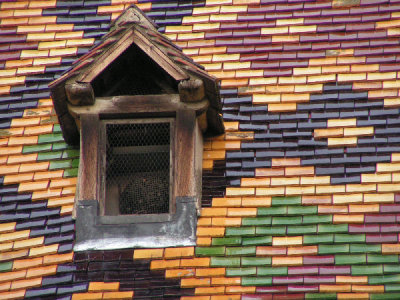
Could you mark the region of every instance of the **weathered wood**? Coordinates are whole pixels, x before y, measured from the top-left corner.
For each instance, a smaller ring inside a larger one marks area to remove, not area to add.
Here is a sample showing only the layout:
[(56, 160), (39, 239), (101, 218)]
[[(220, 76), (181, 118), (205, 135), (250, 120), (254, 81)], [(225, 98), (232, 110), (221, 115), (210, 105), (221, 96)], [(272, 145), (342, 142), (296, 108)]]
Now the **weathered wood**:
[(208, 127), (207, 118), (207, 114), (208, 113), (204, 112), (202, 114), (197, 117), (197, 121), (201, 130), (203, 133), (207, 131)]
[(98, 187), (97, 188), (98, 178), (98, 163), (99, 131), (99, 119), (98, 115), (92, 115), (88, 114), (81, 116), (81, 142), (80, 161), (78, 179), (78, 187), (79, 193), (77, 199), (80, 200), (91, 200), (98, 199), (97, 193)]
[(75, 106), (69, 105), (69, 111), (74, 118), (79, 118), (79, 115), (86, 114), (98, 114), (106, 116), (109, 115), (119, 115), (126, 114), (150, 116), (150, 115), (157, 116), (157, 115), (170, 116), (175, 115), (175, 111), (189, 109), (195, 111), (197, 115), (199, 115), (206, 111), (209, 105), (208, 99), (200, 102), (190, 103), (184, 103), (179, 101), (179, 95), (175, 94), (169, 94), (167, 95), (130, 96), (100, 97), (96, 98), (96, 102), (91, 106)]
[(63, 85), (57, 85), (51, 90), (51, 94), (53, 101), (54, 107), (56, 111), (58, 118), (62, 131), (65, 142), (71, 145), (79, 145), (79, 134), (78, 130), (76, 126), (75, 119), (69, 114), (64, 87)]
[(81, 82), (77, 82), (73, 81), (74, 82), (68, 83), (65, 86), (65, 90), (67, 97), (68, 101), (73, 105), (79, 106), (86, 105), (91, 105), (95, 102), (95, 98), (93, 89), (90, 83)]
[(78, 76), (76, 80), (80, 82), (86, 82), (90, 83), (103, 71), (116, 59), (133, 43), (134, 36), (132, 31), (127, 31), (119, 40), (108, 49), (99, 55), (99, 57), (92, 63), (90, 67), (86, 69)]
[(218, 135), (224, 133), (225, 130), (223, 122), (222, 117), (219, 112), (215, 109), (211, 107), (207, 110), (207, 119), (208, 127), (210, 130), (206, 133), (209, 135)]
[(180, 96), (180, 100), (183, 102), (197, 102), (203, 100), (205, 96), (205, 91), (203, 81), (199, 79), (192, 79), (188, 80), (185, 80), (180, 82), (178, 86), (178, 88)]
[(175, 158), (176, 156), (175, 165), (176, 175), (174, 178), (175, 197), (184, 196), (197, 196), (198, 191), (196, 187), (198, 184), (198, 179), (195, 175), (195, 154), (197, 145), (196, 144), (196, 121), (195, 112), (190, 110), (181, 110), (177, 112), (176, 121)]

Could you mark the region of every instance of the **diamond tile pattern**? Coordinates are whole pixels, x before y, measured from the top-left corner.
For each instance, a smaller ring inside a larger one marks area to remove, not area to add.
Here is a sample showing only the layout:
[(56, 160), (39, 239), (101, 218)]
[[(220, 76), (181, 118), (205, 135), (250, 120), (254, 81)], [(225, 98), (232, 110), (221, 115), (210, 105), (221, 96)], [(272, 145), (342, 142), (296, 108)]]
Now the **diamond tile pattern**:
[[(2, 1), (0, 10), (0, 297), (11, 299), (24, 298), (57, 299), (235, 299), (400, 299), (400, 225), (400, 94), (400, 4), (394, 0), (347, 0), (303, 1), (269, 0), (129, 1), (118, 0), (82, 1)], [(72, 215), (80, 150), (67, 146), (63, 140), (47, 86), (93, 46), (109, 30), (110, 22), (132, 3), (138, 5), (159, 25), (162, 32), (209, 72), (220, 79), (226, 134), (205, 141), (204, 147), (202, 211), (198, 221), (196, 246), (161, 249), (132, 249), (121, 251), (98, 251), (73, 253), (74, 223)]]

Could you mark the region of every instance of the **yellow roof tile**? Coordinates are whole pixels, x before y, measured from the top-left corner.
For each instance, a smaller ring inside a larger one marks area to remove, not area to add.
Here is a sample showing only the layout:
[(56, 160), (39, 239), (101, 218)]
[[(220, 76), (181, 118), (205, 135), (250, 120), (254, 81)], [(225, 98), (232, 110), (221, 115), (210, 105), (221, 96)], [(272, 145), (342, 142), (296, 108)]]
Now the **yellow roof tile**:
[(20, 163), (36, 161), (37, 157), (37, 153), (33, 153), (31, 154), (27, 154), (13, 155), (8, 157), (7, 163), (10, 164)]
[(0, 23), (3, 26), (11, 26), (24, 25), (28, 24), (28, 18), (6, 18), (1, 20)]
[(21, 85), (25, 83), (25, 76), (17, 76), (15, 77), (6, 77), (0, 78), (0, 86), (8, 86), (17, 85)]
[[(28, 255), (28, 250), (24, 249), (16, 251), (4, 252), (0, 253), (0, 261), (4, 261), (11, 260), (18, 258), (20, 258), (24, 257)], [(1, 273), (0, 275), (2, 275)]]
[(29, 8), (49, 8), (56, 7), (56, 0), (48, 0), (44, 1), (40, 0), (30, 0), (29, 3)]
[(19, 75), (27, 75), (40, 74), (44, 73), (45, 70), (45, 66), (36, 66), (32, 67), (22, 67), (18, 68), (17, 73)]
[(52, 49), (61, 48), (65, 48), (66, 44), (66, 40), (54, 41), (55, 33), (46, 33), (46, 36), (48, 36), (50, 41), (44, 42), (45, 41), (38, 39), (42, 42), (39, 42), (38, 48), (39, 50)]
[[(45, 31), (48, 32), (59, 32), (72, 31), (74, 27), (74, 25), (72, 24), (47, 24), (45, 28)], [(81, 36), (83, 35), (83, 32), (80, 33), (82, 33)]]
[(31, 66), (33, 62), (33, 59), (26, 59), (24, 60), (10, 60), (6, 62), (6, 68), (10, 68), (23, 67)]
[(37, 238), (32, 238), (18, 241), (14, 242), (14, 248), (15, 250), (27, 248), (39, 246), (43, 244), (44, 242), (44, 237), (35, 237)]
[(76, 55), (77, 51), (77, 48), (73, 47), (74, 48), (68, 48), (54, 49), (50, 49), (50, 53), (49, 56), (72, 56)]
[(26, 17), (41, 16), (42, 14), (42, 9), (38, 8), (30, 9), (18, 9), (14, 11), (14, 17)]
[(59, 264), (63, 263), (72, 262), (73, 258), (73, 253), (71, 252), (69, 253), (62, 254), (48, 255), (44, 256), (43, 260), (43, 264), (46, 265), (55, 264)]
[(72, 205), (65, 205), (61, 207), (60, 214), (61, 216), (66, 215), (71, 215), (73, 212), (74, 206)]
[(36, 144), (38, 139), (38, 137), (36, 136), (28, 137), (22, 136), (24, 137), (10, 137), (9, 140), (8, 144), (11, 145), (23, 145)]
[(118, 291), (119, 287), (119, 282), (90, 282), (89, 284), (88, 291), (92, 292), (93, 291)]
[(52, 244), (54, 245), (49, 245), (33, 248), (32, 247), (29, 251), (29, 257), (42, 256), (57, 253), (59, 245), (57, 244)]
[(40, 191), (34, 191), (32, 195), (32, 200), (36, 200), (47, 199), (53, 197), (59, 197), (61, 194), (62, 190), (60, 189), (46, 189), (48, 190)]
[(47, 203), (47, 207), (54, 207), (66, 205), (73, 205), (74, 203), (74, 196), (63, 196), (65, 197), (55, 198), (49, 199)]
[(40, 16), (36, 17), (30, 17), (29, 20), (29, 24), (55, 24), (56, 22), (57, 17), (55, 16)]
[(57, 269), (57, 265), (53, 265), (49, 266), (39, 267), (33, 268), (29, 268), (26, 273), (26, 278), (31, 278), (35, 277), (52, 275), (56, 274)]
[(40, 277), (36, 278), (30, 279), (15, 281), (13, 281), (11, 285), (11, 290), (21, 289), (28, 288), (36, 287), (41, 285), (42, 279), (43, 278)]
[(43, 258), (41, 257), (37, 257), (39, 258), (27, 259), (13, 260), (13, 270), (18, 270), (31, 268), (39, 266), (43, 264)]
[(87, 46), (92, 46), (94, 43), (94, 38), (88, 38), (84, 39), (73, 39), (67, 40), (67, 42), (66, 46), (69, 47)]

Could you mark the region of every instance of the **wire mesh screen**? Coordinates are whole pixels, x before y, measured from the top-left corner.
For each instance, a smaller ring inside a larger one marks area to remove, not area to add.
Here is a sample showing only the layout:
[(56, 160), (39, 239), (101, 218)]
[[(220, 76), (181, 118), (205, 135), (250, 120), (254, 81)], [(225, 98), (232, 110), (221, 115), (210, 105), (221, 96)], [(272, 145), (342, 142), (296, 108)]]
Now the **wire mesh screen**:
[(160, 122), (158, 123), (144, 123), (106, 124), (107, 145), (106, 156), (106, 187), (107, 201), (118, 201), (119, 214), (156, 214), (169, 212), (170, 184), (170, 122)]

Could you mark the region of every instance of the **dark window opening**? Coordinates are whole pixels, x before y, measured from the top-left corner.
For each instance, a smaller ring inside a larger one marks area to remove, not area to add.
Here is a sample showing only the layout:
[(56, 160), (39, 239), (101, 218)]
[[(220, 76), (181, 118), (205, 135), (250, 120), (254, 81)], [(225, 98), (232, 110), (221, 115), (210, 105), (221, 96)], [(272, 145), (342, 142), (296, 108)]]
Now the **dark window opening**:
[(105, 127), (106, 133), (106, 184), (105, 215), (136, 215), (170, 213), (171, 186), (171, 130), (172, 122), (168, 120), (163, 121), (141, 120), (136, 122), (124, 123), (106, 123)]
[(177, 93), (177, 84), (171, 80), (165, 72), (146, 54), (136, 45), (132, 45), (125, 51), (113, 62), (92, 82), (93, 89), (96, 97), (101, 97), (125, 95), (145, 95), (171, 93)]

